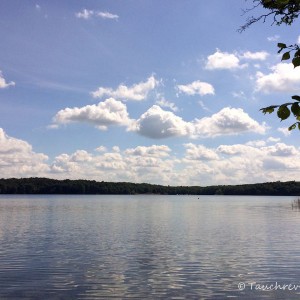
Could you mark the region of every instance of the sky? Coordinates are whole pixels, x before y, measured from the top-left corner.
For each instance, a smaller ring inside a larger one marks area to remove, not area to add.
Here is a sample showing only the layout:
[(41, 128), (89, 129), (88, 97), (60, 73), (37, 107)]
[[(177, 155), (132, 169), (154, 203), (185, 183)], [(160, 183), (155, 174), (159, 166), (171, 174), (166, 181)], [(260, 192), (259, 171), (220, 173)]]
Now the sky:
[(242, 11), (250, 7), (253, 1), (235, 0), (212, 0), (208, 1), (190, 0), (104, 0), (42, 1), (0, 0), (0, 178), (45, 177), (60, 179), (86, 179), (100, 181), (148, 183), (168, 185), (201, 185), (239, 184), (278, 181), (300, 180), (300, 132), (296, 130), (290, 132), (286, 129), (293, 123), (292, 118), (281, 122), (275, 115), (263, 115), (259, 108), (290, 101), (291, 96), (300, 92), (300, 68), (294, 69), (291, 63), (281, 61), (277, 46), (278, 42), (293, 44), (300, 40), (297, 21), (293, 26), (275, 26), (270, 19), (254, 25), (242, 33), (237, 31), (250, 15), (260, 15), (263, 11), (259, 8), (247, 14)]

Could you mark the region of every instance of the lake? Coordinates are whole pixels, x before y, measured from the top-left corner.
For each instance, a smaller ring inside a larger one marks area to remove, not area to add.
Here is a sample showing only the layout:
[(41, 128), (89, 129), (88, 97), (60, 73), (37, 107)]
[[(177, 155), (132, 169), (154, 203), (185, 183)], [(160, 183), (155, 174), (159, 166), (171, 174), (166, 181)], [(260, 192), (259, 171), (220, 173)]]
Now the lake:
[(300, 212), (291, 209), (291, 202), (296, 197), (206, 196), (161, 196), (153, 195), (111, 196), (97, 195), (93, 196), (45, 195), (0, 195), (0, 299), (223, 299), (227, 298), (250, 299), (300, 299)]

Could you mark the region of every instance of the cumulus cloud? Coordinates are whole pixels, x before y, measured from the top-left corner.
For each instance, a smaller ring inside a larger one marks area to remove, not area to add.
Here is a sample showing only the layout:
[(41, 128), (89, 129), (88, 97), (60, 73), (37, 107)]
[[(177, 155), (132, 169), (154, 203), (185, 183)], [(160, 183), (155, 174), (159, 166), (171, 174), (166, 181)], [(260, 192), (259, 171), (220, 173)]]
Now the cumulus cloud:
[(109, 125), (115, 125), (128, 126), (131, 121), (128, 116), (126, 105), (121, 102), (116, 100), (111, 97), (103, 102), (100, 102), (96, 105), (89, 105), (82, 107), (66, 108), (60, 111), (54, 116), (53, 120), (54, 124), (67, 124), (73, 122), (83, 122), (90, 123), (97, 126), (100, 129), (106, 130)]
[(183, 93), (189, 95), (198, 95), (203, 96), (209, 94), (215, 95), (214, 94), (214, 88), (211, 84), (204, 82), (199, 81), (195, 81), (191, 83), (186, 85), (177, 85), (177, 88), (180, 93)]
[(240, 65), (240, 61), (237, 55), (235, 54), (230, 53), (226, 52), (221, 52), (218, 48), (217, 51), (213, 54), (208, 56), (207, 59), (206, 65), (206, 69), (210, 70), (219, 69), (234, 69), (246, 67), (246, 65)]
[(141, 82), (133, 85), (130, 87), (128, 87), (124, 85), (119, 85), (117, 89), (115, 91), (111, 88), (104, 87), (100, 87), (95, 91), (90, 94), (95, 98), (100, 98), (106, 96), (113, 97), (117, 99), (130, 100), (140, 101), (145, 99), (148, 95), (148, 93), (156, 87), (158, 86), (159, 82), (160, 81), (156, 80), (154, 76), (150, 76), (145, 82)]
[(0, 71), (0, 89), (2, 89), (6, 88), (10, 86), (14, 86), (15, 84), (16, 83), (12, 81), (8, 83), (3, 76), (2, 71)]
[(260, 134), (264, 134), (266, 130), (266, 124), (260, 124), (252, 118), (240, 108), (239, 109), (226, 107), (219, 112), (214, 114), (210, 117), (206, 117), (201, 119), (194, 122), (194, 135), (201, 137), (214, 137), (222, 135), (233, 135), (238, 134), (244, 132), (254, 132)]
[(103, 19), (113, 19), (117, 20), (119, 17), (118, 15), (107, 12), (96, 11), (92, 10), (84, 9), (82, 11), (75, 13), (75, 15), (78, 19), (79, 18), (87, 20), (93, 17), (93, 16), (102, 18)]
[(96, 150), (96, 154), (90, 153), (80, 149), (72, 154), (62, 154), (57, 156), (54, 160), (51, 166), (52, 175), (58, 178), (82, 178), (98, 180), (113, 181), (149, 182), (160, 183), (168, 183), (168, 175), (174, 166), (175, 161), (171, 161), (169, 153), (171, 150), (168, 146), (162, 145), (154, 145), (150, 146), (139, 146), (135, 148), (130, 148), (123, 151), (116, 146), (112, 147), (120, 149), (118, 152), (105, 150), (100, 153)]
[(139, 146), (135, 148), (131, 148), (126, 150), (125, 153), (127, 155), (142, 156), (142, 157), (146, 156), (157, 157), (168, 157), (171, 150), (168, 146), (164, 145), (152, 145), (152, 146), (145, 147), (147, 146)]
[[(249, 145), (242, 144), (222, 145), (216, 148), (208, 148), (202, 145), (188, 144), (185, 155), (187, 159), (183, 160), (185, 164), (184, 168), (181, 172), (182, 176), (188, 176), (190, 184), (197, 184), (197, 182), (207, 182), (208, 185), (215, 181), (219, 184), (231, 184), (250, 183), (281, 180), (283, 178), (286, 180), (294, 180), (297, 176), (300, 165), (297, 158), (300, 158), (300, 151), (294, 147), (281, 143), (270, 146), (261, 146), (252, 142), (252, 147), (249, 142)], [(207, 157), (202, 156), (207, 155)]]
[(82, 178), (98, 180), (115, 181), (148, 182), (161, 184), (192, 185), (235, 184), (261, 182), (281, 180), (294, 180), (298, 176), (300, 165), (300, 150), (282, 143), (267, 146), (254, 142), (248, 144), (240, 144), (220, 145), (216, 148), (210, 148), (206, 146), (192, 143), (184, 144), (185, 151), (183, 155), (175, 154), (167, 145), (139, 146), (122, 150), (119, 152), (109, 151), (90, 153), (83, 150), (78, 150), (71, 154), (62, 154), (57, 156), (51, 166), (52, 175), (59, 178)]
[(263, 61), (264, 60), (268, 57), (269, 53), (265, 52), (267, 51), (253, 52), (248, 51), (244, 53), (243, 53), (241, 57), (242, 58), (252, 60), (259, 60)]
[(37, 174), (43, 175), (49, 170), (49, 166), (46, 163), (48, 157), (41, 153), (37, 153), (33, 151), (32, 146), (25, 141), (11, 137), (6, 134), (2, 128), (0, 128), (0, 168), (2, 177), (24, 177), (33, 176)]
[(293, 156), (297, 155), (298, 151), (294, 146), (290, 146), (283, 143), (277, 143), (277, 144), (263, 148), (262, 149), (268, 152), (270, 155), (275, 156), (285, 156), (283, 157)]
[(190, 143), (184, 145), (186, 149), (186, 153), (185, 158), (188, 160), (203, 160), (207, 161), (212, 160), (217, 160), (218, 158), (218, 154), (214, 151), (202, 145), (197, 145)]
[(217, 148), (217, 152), (221, 153), (225, 155), (235, 156), (236, 155), (240, 155), (244, 153), (250, 153), (250, 152), (254, 153), (256, 148), (257, 148), (257, 143), (255, 146), (253, 142), (245, 145), (244, 144), (226, 145), (221, 145)]
[(104, 146), (100, 146), (96, 148), (95, 151), (99, 152), (103, 152), (107, 151), (107, 148)]
[(241, 109), (231, 108), (227, 107), (209, 117), (205, 117), (201, 119), (196, 119), (189, 122), (184, 120), (180, 117), (171, 112), (164, 110), (155, 104), (137, 120), (131, 130), (135, 131), (144, 136), (156, 139), (178, 136), (184, 136), (194, 138), (201, 138), (214, 137), (224, 135), (234, 135), (246, 132), (254, 132), (260, 134), (264, 134), (267, 128), (265, 124), (260, 124)]
[(165, 111), (158, 106), (154, 104), (150, 109), (143, 114), (135, 123), (135, 127), (132, 129), (142, 135), (145, 136), (156, 139), (165, 138), (176, 136), (184, 136), (189, 135), (192, 129), (190, 123), (186, 122), (180, 117), (169, 111)]
[(188, 143), (183, 145), (185, 152), (181, 154), (172, 150), (169, 146), (161, 144), (155, 144), (148, 146), (141, 145), (121, 150), (117, 145), (110, 150), (102, 146), (91, 152), (81, 149), (77, 150), (70, 154), (64, 153), (57, 155), (52, 162), (47, 163), (48, 157), (44, 154), (34, 152), (31, 145), (25, 141), (8, 136), (3, 129), (0, 129), (0, 168), (4, 177), (49, 177), (61, 179), (89, 179), (94, 180), (144, 182), (175, 185), (191, 185), (236, 184), (283, 180), (293, 180), (299, 176), (300, 160), (300, 152), (298, 148), (282, 143), (277, 143), (267, 139), (264, 144), (257, 141), (250, 141), (246, 144), (236, 144), (220, 145), (215, 148), (211, 148), (201, 144)]
[(264, 93), (283, 92), (298, 92), (300, 88), (300, 68), (294, 68), (292, 63), (280, 63), (271, 68), (272, 72), (268, 74), (264, 74), (261, 72), (257, 72), (256, 77), (256, 91), (260, 91)]

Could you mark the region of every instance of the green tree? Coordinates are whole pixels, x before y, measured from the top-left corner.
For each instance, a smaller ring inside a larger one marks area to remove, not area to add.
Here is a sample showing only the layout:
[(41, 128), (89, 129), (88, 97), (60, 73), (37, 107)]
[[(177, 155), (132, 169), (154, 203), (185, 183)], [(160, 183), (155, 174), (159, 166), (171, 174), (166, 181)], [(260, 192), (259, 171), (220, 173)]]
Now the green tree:
[[(252, 11), (253, 11), (258, 7), (263, 7), (267, 12), (258, 16), (253, 16), (249, 17), (244, 25), (240, 27), (239, 32), (242, 32), (255, 23), (260, 21), (265, 22), (267, 18), (272, 18), (272, 25), (274, 24), (279, 26), (283, 24), (288, 25), (292, 25), (299, 16), (300, 12), (300, 0), (253, 0), (253, 6), (243, 12), (247, 14)], [(266, 107), (260, 109), (264, 114), (269, 113), (273, 113), (276, 109), (278, 118), (282, 120), (288, 119), (288, 118), (293, 115), (297, 121), (288, 127), (288, 130), (292, 130), (298, 128), (300, 131), (300, 96), (298, 95), (291, 96), (292, 101), (291, 101), (277, 105), (273, 105)], [(285, 43), (277, 43), (278, 53), (282, 53), (281, 61), (287, 61), (290, 59), (295, 68), (300, 66), (300, 48), (298, 44), (289, 45)]]

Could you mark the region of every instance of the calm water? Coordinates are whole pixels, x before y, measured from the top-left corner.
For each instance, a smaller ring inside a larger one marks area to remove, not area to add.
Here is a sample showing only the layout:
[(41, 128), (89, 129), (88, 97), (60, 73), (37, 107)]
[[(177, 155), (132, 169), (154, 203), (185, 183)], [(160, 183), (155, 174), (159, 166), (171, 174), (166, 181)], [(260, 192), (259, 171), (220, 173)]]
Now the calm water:
[[(188, 196), (0, 196), (0, 299), (200, 299), (222, 299), (226, 298), (263, 299), (300, 299), (300, 212), (291, 209), (292, 197)], [(274, 290), (264, 291), (258, 288), (263, 284)], [(292, 284), (291, 291), (283, 290), (285, 284)], [(238, 290), (239, 283), (245, 283), (245, 290)]]

